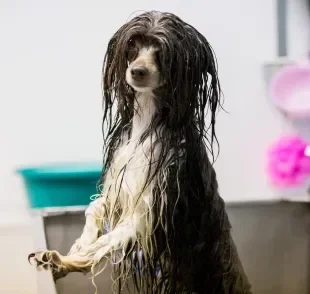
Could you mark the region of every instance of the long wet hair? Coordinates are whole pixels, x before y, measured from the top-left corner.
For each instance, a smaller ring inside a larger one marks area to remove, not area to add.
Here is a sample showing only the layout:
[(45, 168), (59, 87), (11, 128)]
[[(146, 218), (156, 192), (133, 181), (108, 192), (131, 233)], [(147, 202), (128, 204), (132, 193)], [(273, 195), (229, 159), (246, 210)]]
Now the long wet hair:
[[(218, 146), (215, 128), (217, 111), (220, 105), (220, 87), (218, 77), (216, 60), (212, 49), (206, 38), (193, 27), (171, 13), (162, 13), (153, 11), (139, 15), (125, 24), (117, 31), (109, 42), (103, 65), (103, 99), (104, 169), (101, 181), (104, 185), (105, 173), (111, 165), (114, 154), (125, 136), (130, 137), (134, 112), (135, 91), (127, 84), (125, 76), (128, 65), (128, 55), (131, 40), (136, 38), (154, 44), (158, 49), (156, 60), (163, 82), (161, 86), (153, 91), (156, 109), (154, 117), (149, 127), (145, 130), (140, 139), (140, 145), (150, 136), (156, 132), (154, 147), (160, 142), (160, 154), (155, 168), (151, 168), (153, 146), (150, 151), (150, 166), (144, 187), (155, 181), (153, 216), (161, 219), (160, 224), (154, 228), (154, 232), (150, 242), (155, 246), (150, 257), (148, 252), (143, 252), (144, 257), (140, 263), (131, 258), (133, 250), (140, 250), (133, 245), (128, 252), (129, 265), (124, 263), (114, 268), (116, 277), (125, 267), (129, 267), (137, 290), (143, 293), (191, 293), (195, 291), (201, 293), (217, 293), (223, 283), (220, 273), (229, 269), (219, 261), (223, 258), (231, 259), (225, 249), (220, 245), (230, 228), (223, 202), (218, 195), (216, 176), (211, 163), (216, 155), (214, 146)], [(165, 177), (165, 190), (166, 200), (162, 200), (162, 177)]]
[[(185, 138), (185, 131), (190, 128), (197, 132), (201, 141), (204, 137), (211, 155), (214, 156), (214, 142), (217, 142), (215, 130), (216, 115), (217, 109), (220, 104), (220, 86), (218, 78), (216, 60), (212, 48), (204, 36), (193, 27), (171, 13), (162, 13), (153, 11), (141, 14), (122, 26), (114, 35), (109, 42), (104, 61), (103, 70), (103, 104), (104, 108), (103, 121), (104, 147), (105, 152), (104, 164), (108, 167), (112, 159), (114, 151), (118, 147), (120, 134), (129, 128), (134, 112), (135, 91), (127, 84), (125, 76), (128, 65), (128, 52), (131, 40), (135, 38), (144, 38), (160, 47), (157, 57), (159, 69), (165, 82), (163, 86), (154, 91), (157, 108), (157, 114), (152, 123), (152, 127), (147, 130), (143, 139), (154, 129), (164, 125), (168, 131), (164, 139), (165, 146), (170, 137), (177, 140)], [(210, 124), (206, 122), (206, 118), (210, 120)], [(208, 110), (211, 117), (207, 118)]]

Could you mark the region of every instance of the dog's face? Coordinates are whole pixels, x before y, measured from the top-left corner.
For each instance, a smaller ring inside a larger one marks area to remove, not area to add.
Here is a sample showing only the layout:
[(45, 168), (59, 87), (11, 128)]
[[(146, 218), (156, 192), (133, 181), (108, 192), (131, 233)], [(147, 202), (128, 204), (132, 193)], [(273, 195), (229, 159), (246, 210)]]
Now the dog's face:
[(149, 92), (159, 87), (162, 83), (162, 78), (159, 69), (158, 59), (159, 49), (154, 43), (148, 42), (144, 42), (142, 38), (134, 37), (129, 40), (126, 55), (127, 59), (128, 67), (126, 71), (126, 81), (132, 88), (138, 92)]

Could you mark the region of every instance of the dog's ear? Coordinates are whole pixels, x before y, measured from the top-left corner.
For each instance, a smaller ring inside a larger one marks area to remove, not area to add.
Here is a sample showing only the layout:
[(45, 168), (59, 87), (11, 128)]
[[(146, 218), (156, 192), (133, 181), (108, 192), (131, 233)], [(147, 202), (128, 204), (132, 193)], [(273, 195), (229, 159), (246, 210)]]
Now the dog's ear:
[[(208, 141), (208, 148), (212, 156), (213, 162), (216, 156), (213, 147), (219, 148), (219, 146), (215, 131), (216, 117), (218, 109), (222, 106), (221, 101), (221, 90), (218, 75), (218, 70), (216, 57), (212, 48), (205, 37), (194, 28), (190, 26), (187, 27), (188, 45), (188, 49), (189, 55), (187, 63), (188, 68), (187, 75), (191, 82), (189, 82), (185, 79), (183, 84), (188, 83), (187, 88), (187, 93), (194, 93), (193, 97), (189, 97), (192, 107), (191, 111), (193, 112), (197, 123), (200, 140), (204, 140)], [(190, 51), (193, 45), (194, 43), (195, 52)]]
[(118, 36), (117, 32), (110, 40), (108, 44), (105, 56), (104, 61), (102, 72), (103, 78), (103, 87), (104, 91), (110, 92), (112, 90), (114, 82), (115, 82), (116, 66), (116, 62), (117, 62), (115, 54), (116, 52), (116, 48)]
[(114, 92), (117, 96), (121, 97), (125, 97), (128, 91), (128, 86), (125, 79), (127, 66), (127, 57), (126, 53), (128, 45), (128, 40), (126, 32), (128, 29), (126, 23), (116, 32), (110, 40), (108, 44), (107, 50), (105, 55), (102, 74), (103, 76), (103, 86), (104, 94), (110, 95)]

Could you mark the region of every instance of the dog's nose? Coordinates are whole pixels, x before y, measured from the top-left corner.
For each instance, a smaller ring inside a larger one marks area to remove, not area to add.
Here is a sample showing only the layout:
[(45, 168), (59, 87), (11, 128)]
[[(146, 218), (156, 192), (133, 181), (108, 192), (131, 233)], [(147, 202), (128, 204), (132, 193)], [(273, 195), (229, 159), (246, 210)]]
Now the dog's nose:
[(132, 68), (131, 71), (132, 78), (137, 81), (139, 81), (143, 80), (143, 79), (148, 73), (148, 71), (146, 67), (140, 66), (136, 66)]

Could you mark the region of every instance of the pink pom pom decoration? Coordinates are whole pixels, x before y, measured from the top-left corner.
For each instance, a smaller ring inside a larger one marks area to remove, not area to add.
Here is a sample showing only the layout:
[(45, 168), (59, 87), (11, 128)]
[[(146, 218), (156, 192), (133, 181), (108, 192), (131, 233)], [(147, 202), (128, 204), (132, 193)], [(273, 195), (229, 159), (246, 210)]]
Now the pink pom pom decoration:
[(268, 153), (267, 173), (270, 177), (272, 183), (277, 186), (283, 188), (295, 187), (303, 184), (310, 175), (310, 145), (300, 137), (295, 135), (283, 137), (272, 145)]

